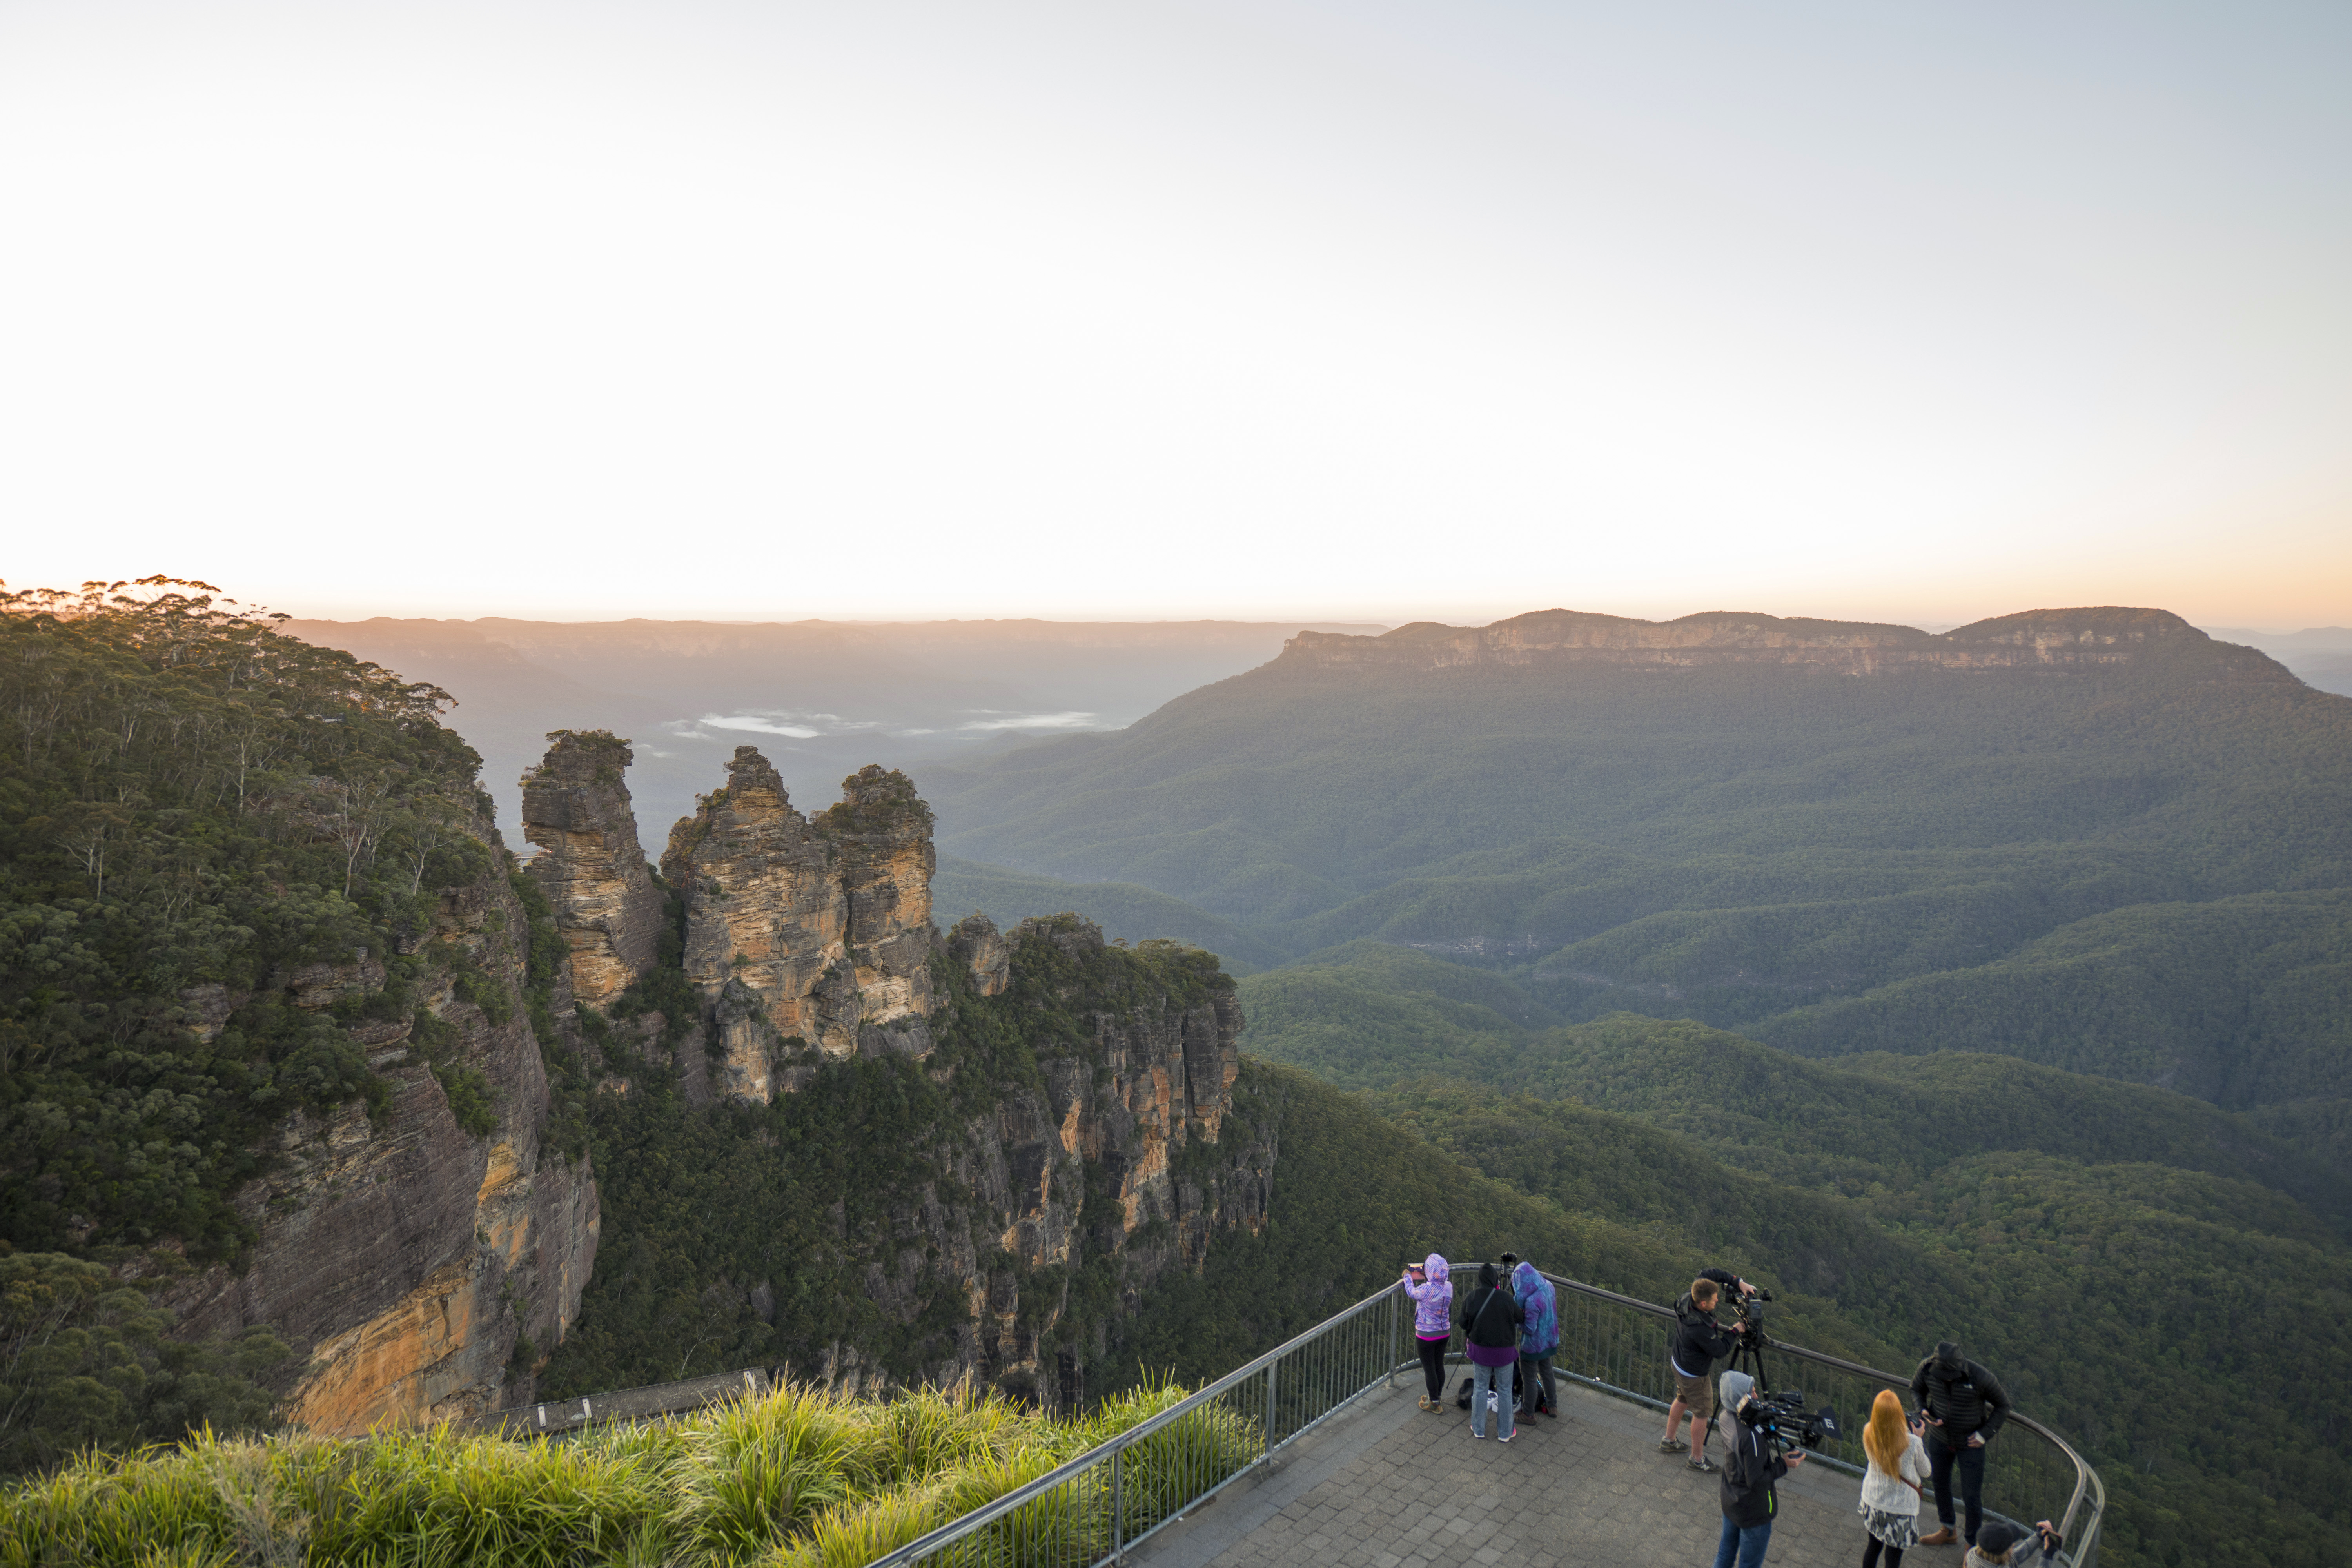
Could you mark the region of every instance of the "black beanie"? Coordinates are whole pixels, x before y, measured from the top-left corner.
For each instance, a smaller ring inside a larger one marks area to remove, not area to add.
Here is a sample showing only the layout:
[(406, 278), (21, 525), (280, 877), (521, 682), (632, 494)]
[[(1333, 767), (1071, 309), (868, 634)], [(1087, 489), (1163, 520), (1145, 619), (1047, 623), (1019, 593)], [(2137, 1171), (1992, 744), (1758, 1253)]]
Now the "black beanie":
[(1993, 1555), (2005, 1553), (2025, 1538), (2025, 1532), (2015, 1525), (2001, 1521), (1995, 1521), (1982, 1525), (1975, 1543), (1979, 1551)]

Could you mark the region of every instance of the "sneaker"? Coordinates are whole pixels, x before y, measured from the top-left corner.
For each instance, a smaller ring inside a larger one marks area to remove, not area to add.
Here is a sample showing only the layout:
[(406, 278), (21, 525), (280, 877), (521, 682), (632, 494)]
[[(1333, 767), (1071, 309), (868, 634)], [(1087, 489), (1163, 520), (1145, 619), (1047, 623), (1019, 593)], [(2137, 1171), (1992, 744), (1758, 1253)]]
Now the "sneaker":
[(1702, 1457), (1686, 1462), (1686, 1468), (1703, 1473), (1713, 1474), (1717, 1472), (1718, 1468), (1715, 1463)]
[(1665, 1438), (1659, 1441), (1657, 1446), (1660, 1452), (1667, 1454), (1680, 1453), (1686, 1450), (1687, 1445), (1685, 1441), (1674, 1438)]
[(1498, 1440), (1502, 1443), (1507, 1444), (1514, 1440), (1517, 1434), (1516, 1427), (1513, 1432), (1500, 1436)]

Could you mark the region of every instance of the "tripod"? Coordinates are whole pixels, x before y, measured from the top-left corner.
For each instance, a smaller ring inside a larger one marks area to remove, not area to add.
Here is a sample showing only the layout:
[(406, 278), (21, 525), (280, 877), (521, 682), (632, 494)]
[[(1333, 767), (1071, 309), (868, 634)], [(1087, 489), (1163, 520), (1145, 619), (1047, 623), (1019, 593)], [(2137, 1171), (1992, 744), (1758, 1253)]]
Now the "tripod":
[(1759, 1397), (1769, 1395), (1772, 1391), (1765, 1368), (1764, 1351), (1771, 1344), (1759, 1324), (1751, 1322), (1747, 1331), (1738, 1335), (1725, 1371), (1746, 1373), (1754, 1379), (1755, 1392)]

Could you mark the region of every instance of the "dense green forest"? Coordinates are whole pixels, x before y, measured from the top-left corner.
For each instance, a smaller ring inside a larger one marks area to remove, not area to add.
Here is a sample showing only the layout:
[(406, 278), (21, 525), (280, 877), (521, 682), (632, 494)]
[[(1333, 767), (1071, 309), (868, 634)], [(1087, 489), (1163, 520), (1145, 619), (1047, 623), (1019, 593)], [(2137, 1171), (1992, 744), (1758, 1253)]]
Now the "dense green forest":
[(1241, 983), (1251, 1048), (1372, 1089), (1370, 1108), (1483, 1173), (1562, 1205), (1748, 1259), (1759, 1277), (1803, 1289), (1869, 1336), (1913, 1347), (1955, 1332), (1997, 1367), (2022, 1403), (2082, 1442), (2114, 1489), (2116, 1561), (2200, 1563), (2250, 1534), (2272, 1562), (2337, 1562), (2351, 1474), (2342, 1423), (2321, 1414), (2352, 1397), (2352, 1331), (2330, 1304), (2352, 1285), (2352, 1198), (2340, 1167), (2217, 1107), (2178, 1094), (1973, 1052), (1811, 1060), (1705, 1026), (1626, 1015), (1561, 1027), (1498, 974), (1362, 942)]
[[(1816, 1055), (1952, 1048), (1999, 1053), (2187, 1092), (2240, 1110), (2352, 1097), (2352, 700), (2313, 690), (2262, 658), (2178, 626), (2130, 665), (2096, 672), (1923, 670), (1853, 679), (1774, 666), (1329, 666), (1292, 656), (1187, 695), (1122, 732), (1034, 742), (922, 774), (949, 851), (1036, 877), (1136, 885), (1188, 902), (1187, 921), (1236, 927), (1259, 970), (1269, 948), (1293, 963), (1363, 938), (1408, 944), (1496, 972), (1561, 1023), (1623, 1011), (1698, 1019)], [(2340, 1115), (2277, 1110), (2265, 1124), (2324, 1148)], [(2158, 612), (2081, 611), (2069, 616), (2164, 620)]]
[[(1047, 940), (1017, 943), (1007, 990), (992, 998), (976, 994), (968, 968), (936, 956), (932, 1054), (921, 1062), (895, 1055), (817, 1063), (809, 1085), (763, 1106), (733, 1101), (691, 1112), (671, 1059), (634, 1051), (624, 1034), (591, 1017), (607, 1069), (628, 1081), (629, 1093), (595, 1095), (590, 1115), (604, 1221), (598, 1261), (576, 1322), (541, 1377), (551, 1397), (645, 1384), (744, 1365), (785, 1365), (818, 1376), (845, 1347), (892, 1377), (915, 1382), (969, 1349), (970, 1283), (939, 1242), (971, 1229), (975, 1195), (960, 1179), (974, 1139), (996, 1140), (992, 1114), (1009, 1093), (1043, 1088), (1046, 1062), (1092, 1049), (1097, 1015), (1118, 1016), (1168, 998), (1180, 1009), (1232, 983), (1205, 952), (1170, 942), (1104, 946), (1081, 957)], [(1082, 1247), (1076, 1267), (1037, 1268), (992, 1246), (979, 1270), (1009, 1284), (1025, 1326), (1055, 1320), (1037, 1353), (1046, 1363), (1062, 1345), (1077, 1349), (1090, 1385), (1118, 1383), (1121, 1258)], [(652, 973), (614, 1005), (618, 1020), (661, 1009), (671, 1019), (693, 1016), (673, 933)], [(1099, 1168), (1088, 1166), (1079, 1230), (1116, 1226), (1124, 1212)], [(908, 1278), (899, 1262), (911, 1250), (925, 1261)]]
[[(383, 1101), (384, 1087), (343, 1025), (407, 1015), (415, 950), (439, 888), (481, 876), (491, 853), (471, 829), (482, 807), (473, 752), (437, 721), (446, 693), (278, 634), (203, 584), (156, 578), (0, 596), (0, 1442), (10, 1463), (46, 1463), (77, 1444), (175, 1436), (194, 1422), (234, 1430), (268, 1408), (255, 1382), (287, 1353), (268, 1333), (215, 1348), (172, 1343), (147, 1292), (190, 1266), (240, 1260), (254, 1235), (229, 1195), (267, 1166), (289, 1111)], [(265, 977), (372, 953), (385, 975), (373, 994), (322, 1013), (298, 1010)], [(462, 1105), (474, 1087), (454, 1064), (444, 1087)]]
[(1110, 938), (1130, 941), (1158, 939), (1181, 941), (1216, 952), (1227, 973), (1239, 975), (1284, 962), (1284, 953), (1233, 925), (1174, 898), (1132, 884), (1073, 884), (1047, 877), (1028, 875), (941, 855), (932, 883), (933, 903), (945, 925), (967, 912), (984, 910), (1007, 928), (1022, 920), (1081, 910)]

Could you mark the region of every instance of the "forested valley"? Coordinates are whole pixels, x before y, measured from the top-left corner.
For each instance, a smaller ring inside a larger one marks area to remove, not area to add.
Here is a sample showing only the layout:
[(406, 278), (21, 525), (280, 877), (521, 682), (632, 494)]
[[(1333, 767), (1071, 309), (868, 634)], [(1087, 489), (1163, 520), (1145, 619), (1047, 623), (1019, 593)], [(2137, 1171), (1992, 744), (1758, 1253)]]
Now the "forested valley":
[[(1892, 1368), (1955, 1336), (2101, 1466), (2114, 1498), (2102, 1548), (2115, 1563), (2341, 1563), (2352, 1489), (2345, 1417), (2352, 1194), (2346, 1177), (2348, 703), (2166, 632), (2158, 656), (2095, 674), (1820, 679), (1780, 669), (1361, 671), (1271, 667), (1198, 691), (1120, 735), (1034, 743), (891, 786), (942, 832), (925, 1053), (823, 1054), (688, 963), (687, 893), (664, 880), (657, 951), (617, 997), (592, 1005), (571, 992), (576, 929), (505, 848), (443, 690), (289, 638), (198, 584), (161, 579), (76, 595), (16, 594), (0, 620), (0, 1464), (40, 1473), (81, 1449), (268, 1429), (331, 1379), (335, 1336), (248, 1307), (299, 1219), (408, 1182), (446, 1194), (465, 1256), (369, 1284), (389, 1300), (473, 1302), (493, 1364), (463, 1368), (467, 1409), (756, 1364), (881, 1392), (978, 1372), (1008, 1396), (1066, 1416), (1166, 1379), (1208, 1379), (1391, 1280), (1402, 1258), (1522, 1253), (1555, 1272), (1665, 1302), (1707, 1263), (1769, 1283), (1785, 1339)], [(1196, 1075), (1155, 1110), (1171, 1135), (1150, 1209), (1132, 1125), (1139, 1067)], [(724, 1090), (749, 1038), (782, 1087), (766, 1099)], [(854, 811), (803, 825), (824, 857), (857, 841)], [(438, 1151), (404, 1166), (335, 1163), (391, 1142)]]

